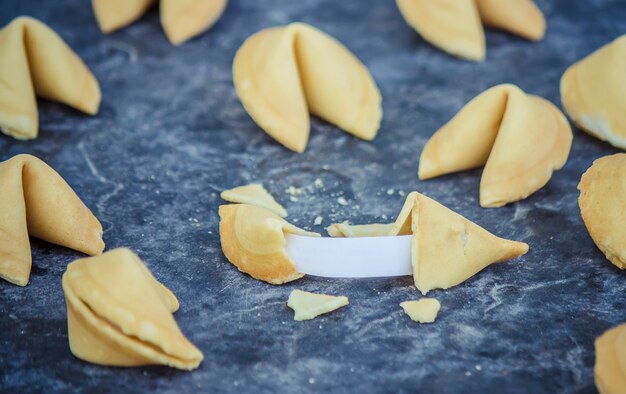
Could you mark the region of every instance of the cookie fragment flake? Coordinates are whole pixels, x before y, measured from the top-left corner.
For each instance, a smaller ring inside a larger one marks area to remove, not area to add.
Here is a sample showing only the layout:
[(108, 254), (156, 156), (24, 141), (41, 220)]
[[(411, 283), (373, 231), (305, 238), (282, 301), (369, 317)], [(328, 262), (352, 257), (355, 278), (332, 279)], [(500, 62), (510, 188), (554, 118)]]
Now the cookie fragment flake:
[(441, 305), (439, 301), (433, 298), (425, 298), (418, 300), (402, 302), (400, 305), (411, 319), (419, 323), (430, 323), (434, 322), (441, 307)]
[(298, 321), (309, 320), (314, 318), (322, 314), (328, 313), (349, 304), (348, 298), (344, 296), (333, 296), (329, 295), (313, 293), (295, 289), (291, 293), (288, 300), (288, 306), (295, 311), (294, 320)]
[(223, 191), (220, 196), (223, 200), (231, 202), (247, 204), (259, 206), (267, 209), (284, 218), (288, 216), (287, 212), (283, 206), (279, 204), (269, 192), (260, 184), (253, 183), (243, 186), (235, 187), (235, 188)]

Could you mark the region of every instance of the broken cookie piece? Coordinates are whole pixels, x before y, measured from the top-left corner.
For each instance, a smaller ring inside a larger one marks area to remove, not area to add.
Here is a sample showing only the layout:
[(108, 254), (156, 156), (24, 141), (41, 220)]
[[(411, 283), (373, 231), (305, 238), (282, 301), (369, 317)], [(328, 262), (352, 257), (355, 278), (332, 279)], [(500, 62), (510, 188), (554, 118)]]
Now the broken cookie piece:
[(582, 218), (591, 237), (600, 250), (604, 253), (607, 259), (620, 269), (626, 269), (626, 212), (625, 208), (626, 194), (626, 154), (622, 153), (604, 157), (597, 160), (592, 165), (583, 175), (578, 186), (580, 193), (578, 201)]
[(562, 104), (566, 112), (581, 129), (601, 140), (606, 141), (618, 148), (626, 150), (626, 34), (622, 35), (568, 68), (561, 78), (560, 87)]
[(234, 204), (219, 206), (220, 226), (220, 238), (223, 252), (227, 259), (241, 271), (246, 273), (257, 279), (273, 284), (282, 284), (300, 278), (304, 275), (297, 271), (296, 266), (285, 251), (285, 234), (294, 234), (319, 238), (319, 234), (306, 231), (294, 226), (269, 210), (261, 207), (245, 204)]
[(295, 311), (294, 320), (298, 321), (309, 320), (321, 315), (335, 310), (349, 304), (348, 298), (344, 296), (333, 296), (329, 295), (312, 293), (296, 289), (291, 292), (288, 301), (288, 306)]
[(315, 115), (364, 140), (372, 140), (377, 134), (382, 116), (381, 96), (378, 87), (366, 67), (345, 47), (332, 37), (309, 25), (302, 23), (293, 23), (289, 25), (265, 29), (249, 37), (237, 52), (233, 64), (233, 76), (235, 88), (243, 106), (260, 128), (286, 147), (300, 153), (306, 149), (310, 131), (310, 114)]
[(81, 259), (69, 264), (62, 280), (67, 306), (68, 335), (71, 352), (78, 358), (96, 364), (127, 367), (159, 364), (185, 370), (197, 369), (204, 356), (182, 333), (172, 315), (178, 307), (177, 299), (167, 288), (157, 281), (137, 256), (128, 249), (120, 248), (96, 257)]
[(504, 84), (490, 88), (473, 99), (466, 105), (445, 125), (438, 130), (427, 143), (421, 154), (418, 173), (420, 179), (424, 180), (451, 173), (484, 166), (480, 187), (480, 206), (485, 207), (497, 207), (526, 198), (544, 186), (550, 179), (554, 170), (562, 168), (568, 159), (573, 136), (568, 122), (559, 109), (543, 98), (527, 94), (514, 85)]
[(287, 212), (283, 206), (279, 204), (267, 190), (260, 184), (252, 184), (236, 187), (232, 189), (226, 190), (221, 193), (221, 198), (229, 202), (240, 203), (259, 206), (268, 209), (283, 218), (287, 216)]
[(433, 289), (446, 289), (462, 283), (489, 265), (521, 256), (529, 250), (527, 244), (497, 237), (471, 221), (433, 200), (417, 192), (412, 192), (408, 196), (391, 230), (389, 235), (412, 234), (411, 252), (412, 256), (413, 275), (416, 288), (424, 294)]
[[(160, 14), (161, 24), (170, 42), (174, 45), (179, 45), (209, 29), (221, 16), (227, 4), (227, 0), (160, 0)], [(152, 0), (92, 0), (92, 5), (97, 22), (102, 32), (109, 33), (126, 26), (132, 23), (141, 17), (156, 1)]]
[(595, 342), (595, 353), (596, 359), (594, 367), (594, 374), (596, 387), (601, 394), (622, 394), (626, 385), (626, 324), (622, 324), (607, 331), (598, 338)]
[(392, 224), (381, 224), (377, 223), (361, 225), (353, 225), (346, 221), (340, 223), (336, 223), (328, 226), (326, 230), (331, 237), (368, 237), (383, 236), (388, 234), (391, 228)]
[(0, 277), (19, 286), (25, 286), (29, 280), (32, 262), (29, 235), (51, 243), (67, 247), (91, 255), (101, 254), (105, 246), (102, 238), (103, 230), (99, 221), (84, 204), (72, 189), (57, 172), (42, 161), (32, 155), (18, 155), (0, 164)]
[(411, 319), (419, 323), (430, 323), (434, 322), (441, 307), (440, 302), (433, 298), (424, 298), (419, 300), (402, 302), (400, 305)]
[(85, 64), (55, 32), (39, 20), (29, 17), (18, 17), (0, 31), (0, 131), (17, 139), (28, 140), (38, 137), (39, 122), (36, 97), (59, 102), (91, 115), (97, 114), (101, 99), (101, 93), (98, 82)]

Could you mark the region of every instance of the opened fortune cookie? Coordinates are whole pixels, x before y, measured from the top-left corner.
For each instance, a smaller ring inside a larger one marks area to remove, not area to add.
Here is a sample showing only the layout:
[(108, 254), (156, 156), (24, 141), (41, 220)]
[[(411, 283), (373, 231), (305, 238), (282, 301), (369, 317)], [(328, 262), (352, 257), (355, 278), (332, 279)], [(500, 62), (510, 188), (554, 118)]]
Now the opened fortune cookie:
[(416, 287), (424, 294), (433, 289), (440, 288), (445, 289), (459, 284), (493, 263), (517, 257), (527, 252), (529, 245), (496, 237), (479, 226), (423, 195), (415, 192), (409, 194), (395, 223), (384, 225), (377, 224), (369, 228), (334, 227), (329, 233), (340, 238), (320, 238), (319, 234), (307, 232), (291, 225), (267, 209), (243, 204), (220, 206), (220, 234), (224, 255), (240, 270), (258, 279), (274, 284), (281, 284), (302, 277), (305, 273), (317, 276), (350, 278), (402, 276), (413, 274)]
[(371, 140), (376, 136), (382, 116), (381, 95), (375, 82), (366, 67), (345, 47), (335, 39), (311, 26), (303, 23), (293, 23), (289, 25), (265, 29), (248, 38), (237, 52), (233, 64), (234, 85), (243, 106), (257, 124), (272, 137), (291, 150), (301, 153), (306, 149), (310, 128), (309, 112), (364, 140)]
[(545, 19), (541, 11), (532, 0), (396, 0), (398, 7), (407, 23), (419, 33), (426, 41), (452, 55), (472, 61), (482, 61), (485, 56), (485, 38), (481, 20), (487, 25), (513, 33), (533, 41), (541, 40), (545, 33)]
[(172, 315), (180, 306), (173, 293), (155, 279), (140, 259), (128, 249), (119, 248), (95, 257), (81, 259), (69, 264), (63, 278), (63, 288), (67, 305), (69, 347), (73, 354), (80, 359), (97, 364), (115, 366), (136, 366), (160, 364), (186, 370), (197, 368), (203, 358), (202, 354), (182, 333)]
[(544, 186), (550, 179), (554, 170), (561, 169), (568, 159), (573, 136), (569, 124), (558, 108), (543, 98), (527, 94), (513, 84), (503, 84), (490, 88), (472, 100), (456, 114), (454, 118), (436, 132), (426, 144), (420, 158), (418, 175), (422, 180), (479, 167), (484, 165), (480, 186), (480, 206), (485, 207), (498, 207), (527, 197)]
[(54, 31), (38, 20), (28, 17), (18, 17), (0, 31), (0, 131), (17, 139), (33, 139), (37, 137), (39, 126), (36, 96), (65, 104), (90, 115), (97, 114), (100, 103), (101, 94), (98, 82), (84, 63)]
[(580, 128), (599, 139), (608, 142), (616, 147), (626, 150), (626, 33), (568, 68), (561, 78), (560, 86), (562, 103), (566, 112)]
[(590, 235), (597, 246), (613, 264), (621, 269), (626, 269), (626, 154), (622, 153), (604, 157), (597, 160), (592, 165), (583, 175), (578, 186), (580, 195), (578, 200), (582, 218)]
[(101, 254), (105, 246), (102, 240), (103, 230), (101, 224), (59, 174), (41, 160), (29, 155), (18, 155), (0, 164), (0, 277), (17, 285), (24, 286), (28, 283), (32, 262), (29, 235), (91, 255)]
[[(227, 4), (227, 0), (160, 0), (160, 13), (161, 23), (170, 42), (175, 45), (179, 45), (209, 29), (221, 16)], [(104, 33), (109, 33), (132, 23), (139, 18), (154, 4), (156, 0), (92, 0), (93, 9), (100, 28)]]

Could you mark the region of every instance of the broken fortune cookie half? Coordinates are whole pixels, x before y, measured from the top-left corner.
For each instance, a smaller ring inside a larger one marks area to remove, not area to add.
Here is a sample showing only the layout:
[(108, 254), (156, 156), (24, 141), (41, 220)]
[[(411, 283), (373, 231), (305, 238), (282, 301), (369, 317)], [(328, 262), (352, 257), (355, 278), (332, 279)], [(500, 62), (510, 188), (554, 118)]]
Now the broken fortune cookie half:
[(101, 99), (101, 93), (98, 82), (85, 64), (53, 30), (39, 20), (29, 17), (19, 17), (0, 30), (0, 131), (17, 139), (28, 140), (38, 137), (39, 123), (36, 96), (65, 104), (90, 115), (97, 114)]
[(578, 201), (581, 214), (586, 227), (592, 239), (608, 260), (620, 269), (626, 269), (626, 153), (620, 153), (597, 159), (593, 164), (582, 176), (578, 187), (580, 194)]
[(51, 243), (67, 247), (91, 255), (101, 254), (105, 246), (102, 239), (103, 231), (102, 226), (98, 220), (59, 174), (45, 163), (34, 156), (22, 154), (0, 163), (0, 277), (16, 285), (25, 286), (29, 280), (32, 262), (29, 235)]
[(603, 333), (595, 342), (595, 357), (594, 374), (596, 387), (601, 394), (619, 394), (623, 393), (626, 386), (626, 324), (622, 324)]
[[(481, 227), (437, 202), (417, 192), (412, 192), (407, 197), (395, 222), (390, 224), (375, 224), (356, 226), (340, 226), (334, 225), (329, 228), (329, 234), (334, 237), (362, 237), (364, 232), (376, 235), (363, 238), (365, 245), (376, 244), (376, 240), (397, 239), (397, 247), (406, 249), (407, 258), (398, 256), (394, 258), (404, 261), (408, 259), (409, 265), (408, 272), (413, 274), (415, 286), (424, 294), (433, 289), (446, 289), (460, 284), (491, 264), (518, 257), (529, 251), (527, 244), (497, 237)], [(384, 259), (386, 267), (394, 264), (394, 259)], [(405, 246), (399, 243), (408, 236), (409, 244)], [(391, 249), (387, 253), (395, 252)], [(368, 258), (362, 255), (361, 259)]]
[(179, 307), (176, 297), (165, 286), (158, 282), (139, 258), (129, 249), (119, 248), (95, 257), (80, 259), (68, 265), (62, 281), (67, 307), (69, 345), (73, 354), (80, 359), (100, 365), (121, 366), (165, 365), (184, 370), (197, 368), (203, 358), (202, 354), (182, 333), (172, 315)]
[(345, 47), (332, 37), (309, 25), (302, 23), (293, 23), (286, 26), (264, 29), (248, 38), (237, 52), (233, 64), (233, 76), (235, 88), (243, 106), (259, 127), (287, 148), (302, 154), (307, 145), (310, 129), (310, 113), (319, 117), (355, 136), (365, 140), (372, 140), (377, 134), (382, 116), (381, 94), (374, 80), (365, 66)]
[(484, 166), (480, 184), (480, 206), (485, 207), (497, 207), (526, 198), (548, 183), (554, 170), (562, 169), (568, 158), (573, 137), (568, 121), (558, 108), (543, 98), (527, 94), (513, 84), (503, 84), (490, 88), (473, 99), (431, 137), (425, 146), (420, 157), (418, 175), (421, 180)]
[(295, 264), (286, 253), (286, 234), (296, 234), (311, 237), (319, 237), (319, 234), (306, 231), (291, 224), (266, 208), (245, 204), (233, 204), (219, 206), (220, 226), (220, 239), (223, 252), (227, 259), (241, 271), (248, 274), (254, 278), (273, 284), (281, 284), (301, 278), (303, 274), (298, 272)]
[(599, 139), (608, 142), (618, 148), (626, 150), (626, 34), (597, 50), (588, 56), (568, 68), (562, 77), (560, 82), (561, 100), (565, 111), (580, 128)]
[(458, 285), (492, 264), (521, 256), (529, 250), (527, 244), (497, 237), (473, 222), (435, 201), (417, 192), (412, 192), (408, 196), (391, 230), (390, 235), (411, 234), (411, 256), (413, 275), (416, 288), (424, 294), (433, 289), (445, 289)]
[[(161, 24), (169, 41), (174, 45), (179, 45), (209, 29), (221, 16), (227, 4), (227, 0), (160, 0), (160, 14)], [(92, 6), (99, 26), (102, 32), (109, 33), (128, 25), (138, 19), (154, 4), (156, 0), (92, 0)]]

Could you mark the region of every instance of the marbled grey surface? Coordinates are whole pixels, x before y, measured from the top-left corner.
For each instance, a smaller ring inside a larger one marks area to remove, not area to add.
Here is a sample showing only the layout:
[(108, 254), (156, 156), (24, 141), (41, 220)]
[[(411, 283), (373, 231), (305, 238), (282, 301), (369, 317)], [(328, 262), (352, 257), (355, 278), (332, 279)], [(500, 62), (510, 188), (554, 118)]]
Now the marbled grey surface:
[[(154, 10), (130, 27), (108, 36), (100, 34), (87, 0), (53, 2), (4, 0), (0, 4), (0, 26), (21, 14), (36, 16), (56, 30), (89, 65), (102, 86), (103, 101), (100, 113), (92, 118), (58, 104), (40, 101), (41, 132), (37, 141), (21, 142), (0, 135), (0, 161), (19, 153), (34, 153), (59, 171), (104, 224), (107, 247), (129, 246), (139, 253), (159, 279), (178, 295), (182, 306), (176, 317), (183, 331), (206, 354), (203, 364), (191, 373), (160, 367), (121, 369), (92, 365), (73, 358), (68, 346), (61, 278), (66, 265), (81, 254), (33, 239), (33, 270), (30, 284), (23, 289), (0, 281), (0, 391), (161, 392), (430, 392), (593, 393), (594, 339), (608, 328), (626, 320), (624, 274), (610, 264), (594, 246), (579, 216), (576, 185), (583, 171), (597, 158), (616, 150), (576, 130), (570, 160), (544, 188), (524, 201), (488, 211), (478, 206), (479, 169), (420, 183), (416, 175), (419, 155), (427, 138), (473, 96), (496, 83), (510, 82), (559, 104), (558, 81), (566, 66), (626, 31), (625, 0), (539, 1), (550, 26), (545, 40), (534, 44), (502, 32), (487, 30), (487, 61), (477, 64), (454, 59), (426, 44), (404, 23), (392, 0), (233, 0), (214, 29), (178, 48), (167, 43)], [(284, 286), (269, 286), (240, 273), (222, 256), (218, 234), (219, 191), (253, 181), (262, 182), (289, 210), (292, 223), (319, 231), (331, 222), (346, 219), (358, 223), (391, 220), (404, 202), (398, 191), (420, 190), (499, 235), (530, 243), (530, 252), (522, 258), (491, 267), (454, 289), (429, 293), (443, 303), (437, 323), (422, 326), (409, 320), (397, 304), (420, 297), (410, 279), (334, 280), (309, 277)], [(232, 86), (231, 61), (243, 39), (262, 28), (298, 20), (308, 22), (340, 39), (369, 67), (383, 94), (385, 114), (379, 136), (372, 142), (360, 141), (319, 120), (313, 120), (310, 144), (302, 156), (288, 151), (264, 134), (245, 113)], [(295, 322), (285, 300), (293, 288), (350, 296), (350, 306), (309, 322)], [(291, 186), (304, 189), (297, 201), (284, 191)], [(317, 215), (325, 218), (321, 226), (312, 226)], [(337, 203), (340, 196), (349, 201), (347, 207)], [(321, 179), (325, 187), (314, 187), (314, 180)]]

